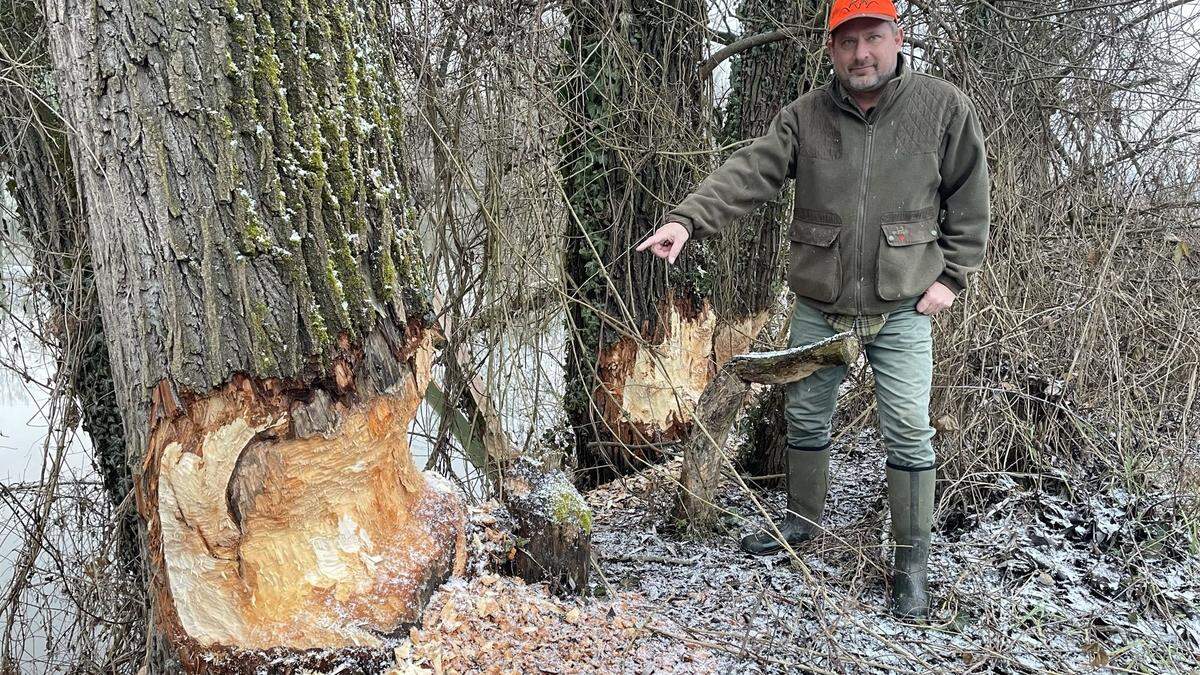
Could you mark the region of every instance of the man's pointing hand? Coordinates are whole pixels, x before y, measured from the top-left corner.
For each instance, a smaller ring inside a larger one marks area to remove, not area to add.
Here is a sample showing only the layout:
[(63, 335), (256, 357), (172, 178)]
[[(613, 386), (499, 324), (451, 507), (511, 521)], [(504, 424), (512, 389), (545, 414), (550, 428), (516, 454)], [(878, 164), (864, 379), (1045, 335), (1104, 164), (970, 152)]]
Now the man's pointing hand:
[(665, 259), (672, 265), (689, 237), (689, 234), (684, 226), (677, 222), (667, 222), (637, 246), (636, 251), (642, 251), (649, 248), (657, 257)]

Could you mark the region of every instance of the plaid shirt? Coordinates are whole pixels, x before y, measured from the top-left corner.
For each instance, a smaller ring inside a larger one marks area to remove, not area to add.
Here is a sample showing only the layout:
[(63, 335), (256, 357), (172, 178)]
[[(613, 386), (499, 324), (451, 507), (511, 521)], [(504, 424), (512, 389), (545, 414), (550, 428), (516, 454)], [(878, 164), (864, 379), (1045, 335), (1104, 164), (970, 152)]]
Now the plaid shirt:
[(829, 313), (823, 313), (826, 322), (837, 332), (853, 331), (855, 335), (864, 346), (872, 342), (884, 325), (889, 315), (887, 313), (872, 315), (852, 315)]

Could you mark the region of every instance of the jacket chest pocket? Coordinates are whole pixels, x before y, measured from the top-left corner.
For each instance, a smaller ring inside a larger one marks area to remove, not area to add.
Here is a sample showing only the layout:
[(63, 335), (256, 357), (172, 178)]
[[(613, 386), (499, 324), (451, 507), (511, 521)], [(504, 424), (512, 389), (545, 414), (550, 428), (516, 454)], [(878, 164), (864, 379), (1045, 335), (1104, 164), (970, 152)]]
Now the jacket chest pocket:
[(916, 297), (924, 292), (944, 269), (944, 257), (938, 242), (939, 235), (936, 223), (937, 210), (888, 214), (882, 218), (877, 270), (877, 289), (879, 297), (884, 300), (895, 300)]
[(838, 224), (813, 222), (800, 219), (793, 220), (789, 232), (791, 243), (788, 278), (790, 288), (798, 294), (821, 302), (832, 303), (838, 298), (841, 285), (841, 273), (839, 237), (842, 227), (835, 213), (825, 220), (838, 220)]

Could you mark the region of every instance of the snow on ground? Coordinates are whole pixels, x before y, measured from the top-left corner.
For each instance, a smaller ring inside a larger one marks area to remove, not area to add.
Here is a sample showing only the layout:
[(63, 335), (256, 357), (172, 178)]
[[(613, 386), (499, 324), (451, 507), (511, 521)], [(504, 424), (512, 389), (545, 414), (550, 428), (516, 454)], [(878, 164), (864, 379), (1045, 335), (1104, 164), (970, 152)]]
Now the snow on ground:
[[(636, 594), (661, 618), (675, 623), (674, 636), (714, 650), (718, 672), (989, 672), (1200, 672), (1200, 558), (1161, 523), (1165, 502), (1158, 496), (1136, 498), (1120, 491), (1067, 497), (1026, 491), (1013, 484), (1010, 496), (958, 524), (952, 532), (935, 531), (930, 584), (936, 605), (931, 626), (906, 625), (887, 615), (885, 538), (887, 529), (882, 453), (871, 431), (835, 446), (825, 534), (798, 547), (799, 565), (783, 554), (758, 559), (737, 549), (738, 525), (726, 534), (699, 539), (682, 534), (667, 517), (679, 463), (675, 462), (597, 489), (587, 496), (595, 511), (594, 547), (602, 573), (594, 575), (597, 593)], [(756, 518), (756, 508), (732, 483), (721, 492), (718, 502), (737, 517)], [(781, 489), (757, 494), (773, 515), (782, 511), (785, 497)]]

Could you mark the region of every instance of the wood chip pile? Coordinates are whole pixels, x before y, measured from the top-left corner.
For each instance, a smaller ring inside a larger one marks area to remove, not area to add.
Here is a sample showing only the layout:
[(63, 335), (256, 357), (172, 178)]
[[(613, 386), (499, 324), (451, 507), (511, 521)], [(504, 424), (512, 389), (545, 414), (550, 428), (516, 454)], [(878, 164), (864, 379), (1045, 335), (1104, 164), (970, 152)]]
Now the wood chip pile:
[(660, 619), (652, 619), (637, 596), (625, 593), (609, 601), (562, 599), (552, 596), (540, 585), (528, 585), (518, 579), (490, 574), (468, 580), (455, 580), (443, 586), (432, 598), (421, 627), (411, 629), (409, 639), (396, 648), (397, 665), (388, 675), (407, 675), (411, 673), (529, 673), (714, 672), (716, 665), (711, 652), (662, 635), (675, 632)]

